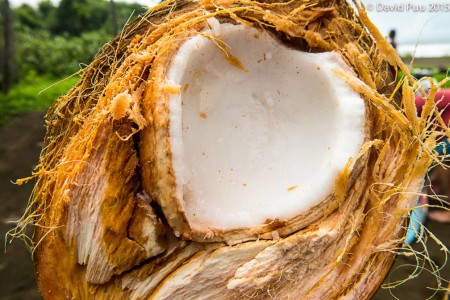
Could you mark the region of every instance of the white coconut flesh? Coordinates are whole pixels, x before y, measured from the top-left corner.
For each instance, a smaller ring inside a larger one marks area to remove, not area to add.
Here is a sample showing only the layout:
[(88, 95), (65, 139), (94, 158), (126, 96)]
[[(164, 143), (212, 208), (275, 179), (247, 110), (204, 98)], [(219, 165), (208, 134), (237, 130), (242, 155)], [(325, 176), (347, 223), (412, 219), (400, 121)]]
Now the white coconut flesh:
[(254, 228), (272, 220), (288, 220), (312, 208), (332, 193), (336, 177), (346, 166), (350, 158), (358, 154), (364, 138), (365, 108), (363, 99), (355, 92), (334, 72), (337, 68), (349, 74), (353, 73), (337, 53), (307, 53), (289, 48), (269, 33), (245, 25), (221, 24), (215, 19), (209, 19), (210, 28), (184, 42), (174, 56), (166, 76), (167, 84), (180, 86), (181, 94), (172, 94), (169, 99), (172, 164), (176, 179), (176, 195), (193, 230), (215, 229), (224, 231), (242, 228)]

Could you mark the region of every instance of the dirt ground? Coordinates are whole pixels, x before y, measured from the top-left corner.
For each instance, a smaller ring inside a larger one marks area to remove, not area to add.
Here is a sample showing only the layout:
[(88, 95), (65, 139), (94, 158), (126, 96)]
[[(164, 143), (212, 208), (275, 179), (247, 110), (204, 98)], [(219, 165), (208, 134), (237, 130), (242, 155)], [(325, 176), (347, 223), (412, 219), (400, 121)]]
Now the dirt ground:
[[(42, 141), (45, 131), (43, 117), (44, 113), (27, 113), (11, 119), (0, 127), (0, 225), (1, 241), (3, 246), (6, 232), (16, 225), (11, 221), (18, 220), (24, 210), (32, 189), (32, 183), (19, 187), (11, 183), (16, 179), (28, 176), (38, 160)], [(23, 242), (18, 239), (6, 245), (6, 253), (0, 253), (0, 290), (2, 294), (1, 299), (6, 300), (26, 299), (30, 300), (41, 299), (35, 282), (31, 257)], [(410, 300), (421, 299), (443, 299), (443, 292), (439, 291), (433, 296), (434, 290), (437, 286), (436, 277), (426, 270), (431, 265), (425, 265), (420, 275), (393, 290), (380, 289), (374, 298), (378, 300), (393, 299), (406, 299)], [(407, 257), (399, 256), (388, 278), (391, 282), (407, 278), (415, 268), (416, 264), (414, 257)], [(440, 224), (429, 221), (425, 224), (446, 246), (450, 247), (450, 224)], [(426, 245), (432, 260), (437, 266), (443, 266), (445, 262), (442, 247), (433, 242), (433, 238), (428, 238)], [(440, 271), (440, 276), (445, 279), (450, 279), (450, 263)], [(419, 251), (423, 250), (419, 244), (415, 244), (414, 248)]]
[[(44, 113), (28, 113), (11, 119), (0, 128), (0, 227), (2, 251), (6, 232), (16, 226), (12, 221), (18, 220), (23, 213), (32, 189), (32, 184), (27, 184), (21, 187), (11, 183), (16, 179), (28, 176), (38, 160), (42, 141), (45, 131), (43, 119)], [(15, 240), (11, 244), (7, 244), (6, 249), (0, 255), (0, 289), (2, 293), (1, 299), (15, 300), (24, 299), (41, 299), (36, 286), (30, 254), (21, 240)]]

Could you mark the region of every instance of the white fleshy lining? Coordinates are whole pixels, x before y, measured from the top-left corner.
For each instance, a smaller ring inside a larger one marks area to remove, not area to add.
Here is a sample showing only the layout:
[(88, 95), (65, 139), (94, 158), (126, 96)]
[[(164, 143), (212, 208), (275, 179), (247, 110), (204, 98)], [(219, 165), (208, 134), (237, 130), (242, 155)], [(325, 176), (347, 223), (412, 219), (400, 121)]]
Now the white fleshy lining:
[(208, 21), (212, 29), (202, 32), (226, 42), (229, 59), (216, 43), (202, 35), (197, 35), (184, 42), (175, 56), (166, 78), (168, 84), (181, 85), (181, 95), (170, 95), (170, 130), (173, 166), (177, 182), (177, 195), (192, 227), (198, 229), (213, 228), (226, 230), (256, 226), (273, 219), (287, 220), (316, 205), (331, 193), (337, 175), (346, 165), (350, 157), (356, 156), (363, 142), (365, 109), (363, 99), (332, 71), (339, 68), (347, 73), (353, 73), (336, 52), (307, 53), (291, 49), (283, 45), (269, 34), (245, 25), (219, 24), (214, 18)]

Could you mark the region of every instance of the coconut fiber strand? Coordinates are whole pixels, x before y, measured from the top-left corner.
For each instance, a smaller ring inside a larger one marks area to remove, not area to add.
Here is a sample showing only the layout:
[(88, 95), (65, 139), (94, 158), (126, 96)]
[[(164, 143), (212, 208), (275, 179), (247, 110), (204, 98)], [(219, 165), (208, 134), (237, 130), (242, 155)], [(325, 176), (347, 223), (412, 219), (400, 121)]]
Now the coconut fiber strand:
[[(416, 83), (391, 46), (369, 20), (362, 4), (356, 3), (357, 13), (346, 1), (297, 1), (200, 0), (196, 1), (165, 1), (125, 27), (123, 32), (103, 47), (90, 65), (81, 71), (81, 79), (67, 94), (56, 100), (46, 116), (47, 132), (39, 164), (33, 175), (37, 181), (28, 211), (19, 224), (17, 235), (28, 225), (34, 226), (34, 234), (30, 240), (40, 292), (47, 299), (345, 299), (368, 299), (376, 292), (395, 258), (395, 249), (402, 243), (409, 211), (414, 207), (426, 173), (431, 165), (441, 160), (433, 150), (446, 130), (433, 101), (437, 86), (432, 87), (421, 115), (417, 115), (414, 103), (414, 90)], [(366, 101), (365, 141), (358, 156), (353, 158), (336, 179), (332, 200), (315, 212), (316, 218), (291, 232), (284, 223), (275, 223), (259, 236), (234, 233), (226, 237), (214, 232), (206, 236), (194, 235), (187, 224), (177, 222), (172, 216), (181, 214), (179, 206), (161, 201), (169, 191), (163, 188), (173, 183), (173, 172), (162, 172), (170, 162), (168, 130), (170, 123), (167, 101), (161, 101), (180, 91), (177, 87), (164, 85), (164, 78), (172, 57), (183, 42), (208, 27), (207, 19), (212, 17), (223, 23), (243, 24), (271, 32), (283, 43), (300, 51), (315, 52), (336, 51), (356, 74), (358, 79), (336, 71)], [(393, 74), (400, 68), (405, 77), (396, 82)]]

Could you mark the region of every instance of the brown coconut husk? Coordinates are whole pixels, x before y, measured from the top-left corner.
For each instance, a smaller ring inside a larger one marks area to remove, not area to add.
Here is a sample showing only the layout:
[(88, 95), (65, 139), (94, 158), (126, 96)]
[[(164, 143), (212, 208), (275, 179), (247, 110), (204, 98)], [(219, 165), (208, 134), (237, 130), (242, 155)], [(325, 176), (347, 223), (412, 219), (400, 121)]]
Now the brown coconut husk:
[[(47, 133), (39, 165), (34, 174), (37, 182), (29, 210), (20, 223), (23, 228), (30, 223), (35, 229), (31, 244), (40, 291), (46, 299), (74, 298), (79, 299), (238, 299), (243, 298), (274, 299), (368, 299), (375, 293), (388, 271), (403, 240), (408, 213), (415, 205), (425, 174), (432, 163), (439, 163), (439, 158), (433, 150), (439, 137), (447, 133), (436, 129), (443, 123), (433, 101), (437, 86), (433, 86), (421, 115), (416, 115), (413, 88), (416, 83), (394, 50), (367, 17), (363, 6), (357, 2), (359, 18), (347, 1), (290, 1), (205, 0), (201, 1), (167, 1), (152, 9), (127, 26), (120, 35), (104, 46), (91, 64), (83, 70), (78, 84), (53, 104), (47, 115)], [(246, 24), (270, 31), (291, 47), (310, 52), (337, 51), (360, 79), (339, 73), (366, 101), (366, 141), (358, 157), (353, 158), (337, 178), (334, 191), (324, 206), (312, 208), (313, 218), (290, 227), (280, 223), (263, 229), (263, 233), (233, 232), (227, 235), (216, 232), (204, 236), (192, 233), (177, 203), (168, 202), (174, 180), (170, 162), (170, 143), (167, 132), (170, 121), (165, 100), (170, 94), (179, 92), (176, 87), (166, 86), (162, 82), (168, 63), (182, 42), (205, 28), (209, 17), (216, 17), (223, 22)], [(396, 84), (390, 68), (402, 70), (406, 77)]]

